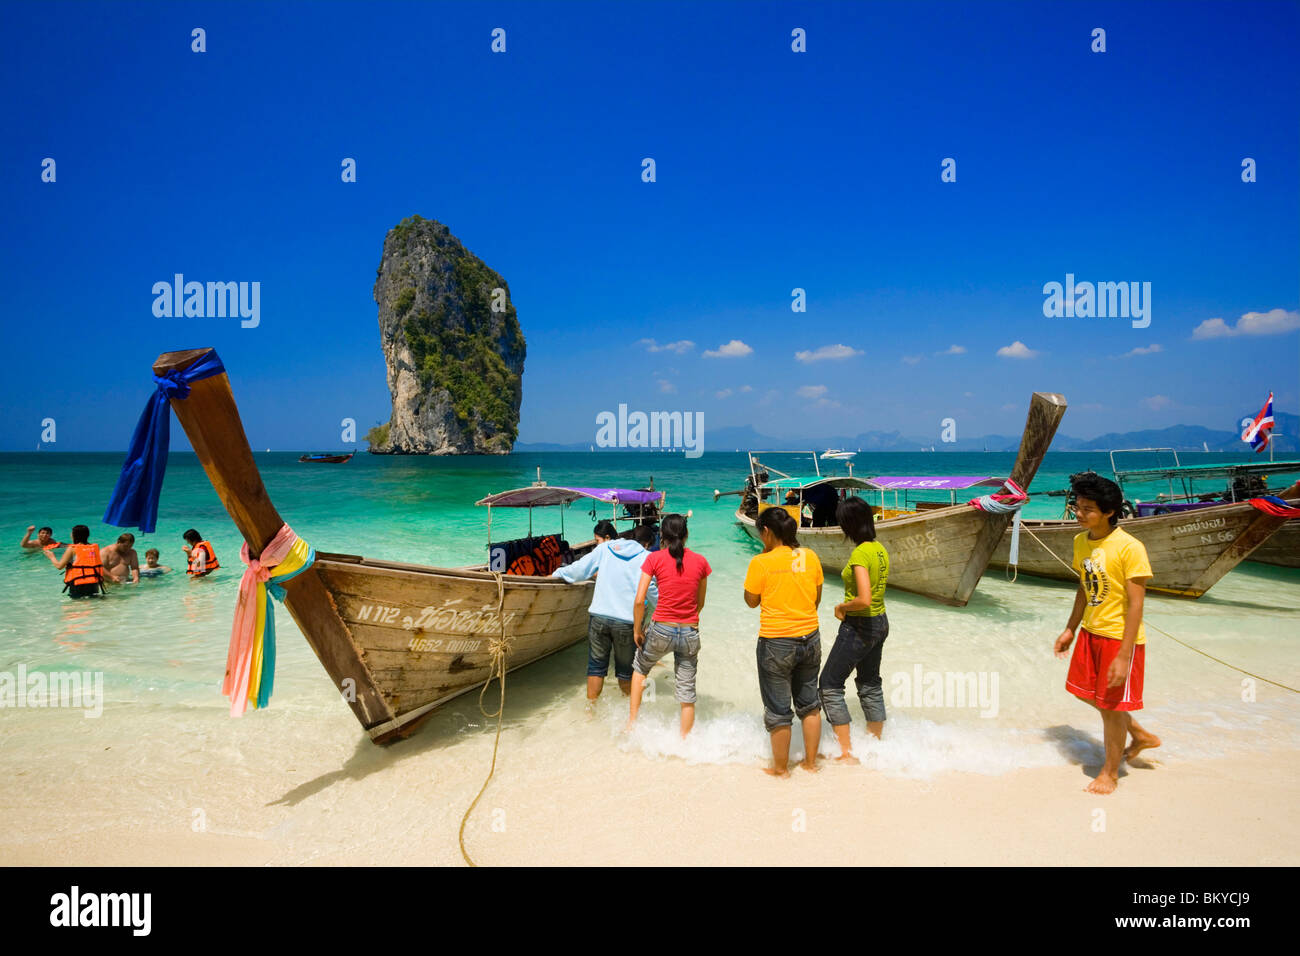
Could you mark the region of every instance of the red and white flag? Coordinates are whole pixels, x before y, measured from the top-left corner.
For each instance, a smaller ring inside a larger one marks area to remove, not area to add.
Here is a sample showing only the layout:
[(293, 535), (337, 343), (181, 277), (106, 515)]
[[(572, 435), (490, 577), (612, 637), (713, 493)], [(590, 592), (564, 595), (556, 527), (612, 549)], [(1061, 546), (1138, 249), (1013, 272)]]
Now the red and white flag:
[(1246, 427), (1241, 436), (1242, 441), (1249, 443), (1256, 452), (1261, 451), (1268, 446), (1271, 432), (1274, 426), (1273, 407), (1273, 393), (1270, 392), (1268, 399), (1263, 408)]

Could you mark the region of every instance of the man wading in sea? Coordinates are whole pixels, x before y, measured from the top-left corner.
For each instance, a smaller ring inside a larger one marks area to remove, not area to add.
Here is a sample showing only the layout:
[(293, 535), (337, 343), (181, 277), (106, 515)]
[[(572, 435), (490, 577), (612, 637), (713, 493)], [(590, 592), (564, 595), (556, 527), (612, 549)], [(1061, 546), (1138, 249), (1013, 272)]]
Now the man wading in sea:
[[(1105, 762), (1099, 774), (1086, 790), (1106, 795), (1116, 790), (1120, 761), (1136, 757), (1143, 750), (1160, 746), (1160, 739), (1137, 724), (1129, 712), (1141, 709), (1144, 671), (1145, 637), (1142, 619), (1146, 582), (1153, 576), (1144, 545), (1117, 525), (1123, 500), (1120, 488), (1113, 481), (1090, 474), (1072, 482), (1077, 521), (1086, 530), (1075, 537), (1073, 567), (1080, 575), (1080, 585), (1066, 629), (1057, 637), (1054, 648), (1057, 658), (1064, 658), (1075, 638), (1075, 631), (1082, 622), (1066, 682), (1066, 690), (1098, 709), (1103, 719)], [(1124, 747), (1130, 734), (1133, 742)]]
[(129, 533), (122, 533), (116, 543), (103, 548), (101, 556), (106, 579), (120, 584), (130, 578), (130, 582), (134, 584), (139, 582), (140, 574), (138, 556), (134, 548), (134, 536)]

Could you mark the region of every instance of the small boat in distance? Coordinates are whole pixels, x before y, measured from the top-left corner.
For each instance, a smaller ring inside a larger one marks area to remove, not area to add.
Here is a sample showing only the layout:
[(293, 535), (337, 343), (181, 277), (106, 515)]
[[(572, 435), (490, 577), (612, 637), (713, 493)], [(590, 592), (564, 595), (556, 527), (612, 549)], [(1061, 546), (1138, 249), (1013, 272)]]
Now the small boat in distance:
[(824, 460), (847, 460), (851, 459), (855, 456), (856, 452), (848, 451), (840, 449), (828, 449), (819, 457)]
[[(563, 508), (575, 501), (610, 504), (614, 521), (647, 523), (657, 517), (665, 495), (654, 490), (549, 486), (539, 481), (531, 486), (488, 496), (477, 503), (488, 507), (488, 561), (466, 567), (434, 567), (316, 550), (314, 562), (282, 583), (285, 606), (373, 743), (385, 744), (409, 735), (422, 720), (447, 701), (478, 688), (491, 676), (527, 665), (585, 639), (594, 582), (571, 584), (550, 575), (551, 569), (594, 548), (594, 540), (570, 547), (560, 534), (532, 535), (533, 508)], [(192, 382), (187, 397), (169, 400), (216, 492), (256, 558), (286, 525), (271, 501), (256, 466), (225, 371)], [(491, 510), (503, 507), (528, 509), (528, 538), (491, 540)], [(156, 376), (178, 373), (214, 355), (210, 348), (162, 354), (152, 366)]]
[(303, 455), (297, 460), (301, 463), (345, 463), (353, 457), (354, 453), (312, 453)]

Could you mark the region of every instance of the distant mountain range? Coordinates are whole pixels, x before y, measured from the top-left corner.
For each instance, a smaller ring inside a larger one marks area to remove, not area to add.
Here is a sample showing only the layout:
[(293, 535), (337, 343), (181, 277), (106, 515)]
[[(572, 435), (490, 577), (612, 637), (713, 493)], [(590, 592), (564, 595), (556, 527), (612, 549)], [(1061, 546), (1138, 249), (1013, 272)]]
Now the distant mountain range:
[[(734, 426), (704, 431), (704, 451), (789, 450), (840, 448), (853, 451), (906, 452), (932, 448), (936, 451), (978, 451), (1015, 452), (1021, 436), (991, 435), (960, 439), (950, 443), (914, 436), (906, 436), (897, 431), (870, 431), (851, 436), (843, 435), (791, 438), (781, 438), (763, 434), (750, 426)], [(1052, 451), (1095, 451), (1122, 448), (1173, 448), (1180, 451), (1242, 452), (1248, 450), (1237, 432), (1180, 424), (1165, 428), (1106, 434), (1092, 439), (1079, 439), (1058, 433), (1051, 447)], [(1288, 413), (1275, 413), (1276, 424), (1272, 436), (1275, 454), (1289, 454), (1300, 451), (1300, 416)], [(589, 451), (593, 443), (534, 443), (516, 442), (515, 452)], [(600, 451), (641, 450), (595, 448)], [(1253, 417), (1253, 411), (1240, 417)]]

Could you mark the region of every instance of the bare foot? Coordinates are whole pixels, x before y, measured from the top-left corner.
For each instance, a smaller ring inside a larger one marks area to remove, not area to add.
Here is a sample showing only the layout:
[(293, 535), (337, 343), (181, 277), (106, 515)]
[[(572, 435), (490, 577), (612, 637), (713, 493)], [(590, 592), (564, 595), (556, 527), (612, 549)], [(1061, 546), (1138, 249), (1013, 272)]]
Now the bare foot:
[(819, 772), (820, 770), (819, 762), (815, 757), (811, 762), (806, 760), (800, 763), (799, 766), (806, 771), (813, 773)]
[(771, 776), (782, 778), (788, 778), (790, 775), (788, 769), (778, 769), (774, 767), (763, 767), (763, 772)]
[(848, 765), (858, 765), (862, 762), (850, 752), (846, 752), (832, 759), (836, 762), (834, 763)]
[(622, 731), (623, 734), (630, 734), (633, 730), (635, 726), (635, 720), (629, 720), (624, 727)]
[(1104, 795), (1112, 793), (1117, 788), (1118, 780), (1116, 776), (1108, 775), (1100, 774), (1085, 788), (1087, 792)]
[(1144, 750), (1158, 748), (1161, 744), (1161, 740), (1156, 736), (1148, 732), (1133, 735), (1133, 742), (1124, 750), (1124, 757), (1130, 761)]

